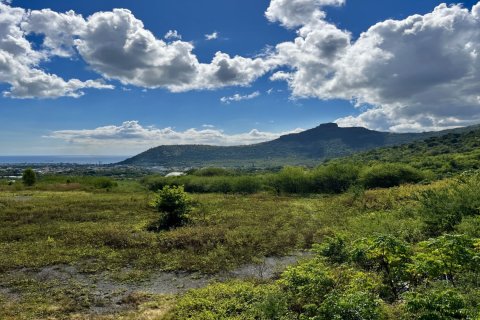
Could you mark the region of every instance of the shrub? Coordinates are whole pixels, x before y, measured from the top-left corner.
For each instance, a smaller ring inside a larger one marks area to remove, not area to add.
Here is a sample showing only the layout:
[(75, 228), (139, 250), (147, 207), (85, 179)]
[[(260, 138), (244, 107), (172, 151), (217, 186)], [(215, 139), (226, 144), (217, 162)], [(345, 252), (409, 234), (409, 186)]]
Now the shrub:
[(232, 175), (232, 171), (223, 168), (209, 167), (210, 168), (205, 168), (193, 171), (192, 174), (196, 176), (210, 177), (217, 176), (227, 176)]
[(459, 293), (452, 289), (446, 288), (439, 288), (421, 292), (416, 292), (405, 294), (405, 306), (404, 304), (405, 314), (404, 319), (413, 320), (436, 319), (440, 320), (455, 319), (469, 319), (466, 302), (463, 296)]
[(262, 186), (260, 182), (256, 177), (252, 176), (244, 176), (239, 178), (235, 181), (234, 190), (235, 192), (247, 194), (252, 194), (257, 192), (260, 191)]
[(406, 243), (392, 236), (386, 235), (380, 235), (373, 237), (360, 239), (355, 242), (351, 255), (351, 259), (359, 266), (367, 270), (373, 270), (381, 273), (383, 278), (384, 283), (388, 288), (388, 292), (384, 293), (385, 298), (391, 301), (397, 300), (399, 295), (405, 288), (405, 281), (408, 277), (407, 270), (407, 264), (409, 261), (410, 249)]
[(285, 305), (277, 298), (281, 298), (280, 293), (275, 286), (259, 286), (249, 282), (232, 281), (227, 283), (221, 283), (213, 284), (201, 289), (190, 291), (180, 298), (171, 315), (171, 319), (187, 319), (200, 320), (223, 319), (250, 319), (269, 320), (282, 319), (286, 309)]
[(184, 190), (183, 186), (166, 186), (158, 192), (152, 204), (161, 214), (161, 216), (159, 220), (149, 226), (149, 231), (154, 231), (167, 230), (185, 225), (188, 221), (188, 214), (191, 209), (191, 202), (187, 194)]
[(425, 230), (429, 235), (438, 235), (444, 232), (449, 232), (453, 231), (456, 225), (460, 223), (465, 216), (475, 216), (480, 214), (480, 198), (477, 191), (480, 189), (480, 173), (465, 174), (458, 180), (441, 189), (433, 190), (427, 190), (419, 195), (419, 199), (421, 206), (419, 211), (424, 220), (426, 225)]
[(304, 169), (299, 167), (285, 167), (274, 177), (270, 183), (273, 188), (278, 191), (282, 192), (295, 194), (304, 193), (311, 191), (311, 181), (309, 177)]
[(317, 167), (312, 173), (312, 182), (314, 191), (326, 193), (340, 193), (345, 191), (357, 182), (359, 174), (359, 166), (352, 163), (340, 164), (342, 163), (335, 163)]
[(448, 234), (419, 243), (419, 251), (413, 257), (413, 262), (411, 267), (412, 271), (417, 278), (424, 278), (432, 280), (441, 279), (445, 279), (449, 281), (454, 285), (457, 277), (461, 274), (475, 269), (476, 262), (474, 248), (474, 240), (465, 235), (447, 235)]
[(347, 293), (337, 293), (329, 295), (325, 301), (321, 306), (319, 310), (320, 315), (319, 319), (363, 320), (364, 319), (375, 320), (385, 319), (381, 307), (381, 300), (369, 293), (361, 292), (349, 292)]
[(109, 189), (114, 187), (117, 185), (116, 182), (109, 178), (105, 177), (98, 177), (100, 178), (96, 178), (93, 183), (96, 188), (101, 189)]
[(28, 186), (32, 186), (36, 183), (37, 179), (36, 173), (30, 168), (23, 170), (22, 179), (24, 185)]
[(345, 263), (348, 259), (348, 252), (346, 247), (346, 243), (344, 238), (336, 236), (337, 237), (327, 237), (322, 243), (318, 245), (314, 245), (314, 250), (319, 254), (327, 258), (330, 263)]
[(387, 188), (397, 186), (406, 183), (417, 183), (423, 180), (425, 176), (423, 172), (408, 165), (402, 164), (388, 163), (386, 164), (378, 164), (364, 170), (361, 174), (361, 181), (366, 188)]

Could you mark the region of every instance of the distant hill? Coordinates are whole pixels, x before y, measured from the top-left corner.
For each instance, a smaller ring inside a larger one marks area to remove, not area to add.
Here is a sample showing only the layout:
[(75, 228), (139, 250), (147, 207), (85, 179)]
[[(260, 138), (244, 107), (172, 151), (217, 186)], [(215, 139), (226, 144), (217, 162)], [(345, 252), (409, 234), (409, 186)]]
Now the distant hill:
[(470, 130), (466, 128), (461, 128), (436, 132), (414, 133), (394, 133), (374, 131), (361, 127), (339, 127), (334, 123), (327, 123), (300, 133), (286, 135), (274, 140), (257, 144), (241, 146), (178, 145), (158, 146), (119, 163), (121, 165), (181, 167), (221, 166), (226, 167), (244, 167), (249, 166), (266, 167), (288, 165), (314, 165), (320, 161), (350, 155), (361, 151), (365, 151), (381, 147), (405, 144), (411, 142), (444, 135), (448, 133), (460, 133)]
[(430, 137), (426, 139), (413, 142), (407, 144), (378, 148), (364, 152), (358, 153), (342, 159), (338, 159), (335, 161), (351, 161), (364, 164), (368, 164), (373, 162), (396, 163), (404, 163), (423, 170), (429, 170), (441, 177), (451, 174), (461, 172), (468, 170), (475, 170), (480, 169), (480, 126), (469, 127), (443, 132), (443, 135)]

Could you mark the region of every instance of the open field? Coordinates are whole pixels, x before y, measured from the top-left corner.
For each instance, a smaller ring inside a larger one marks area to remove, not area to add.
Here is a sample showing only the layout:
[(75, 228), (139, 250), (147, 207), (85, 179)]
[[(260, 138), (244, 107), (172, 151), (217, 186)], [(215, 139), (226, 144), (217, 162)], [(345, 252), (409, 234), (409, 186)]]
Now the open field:
[[(424, 223), (418, 212), (417, 194), (422, 191), (439, 189), (451, 182), (441, 181), (428, 185), (408, 185), (387, 189), (349, 192), (338, 195), (279, 195), (263, 192), (249, 195), (231, 194), (193, 194), (194, 210), (190, 213), (192, 222), (187, 226), (159, 233), (147, 232), (146, 228), (159, 214), (149, 206), (153, 194), (134, 181), (120, 181), (111, 189), (95, 189), (82, 184), (39, 183), (37, 187), (28, 188), (3, 185), (0, 195), (0, 271), (0, 317), (7, 319), (103, 318), (160, 319), (175, 305), (187, 289), (202, 287), (213, 281), (228, 281), (233, 278), (254, 278), (268, 286), (276, 282), (267, 279), (275, 275), (275, 269), (296, 262), (299, 258), (283, 259), (265, 257), (279, 257), (297, 254), (330, 237), (341, 235), (350, 241), (376, 234), (391, 235), (412, 245), (428, 238), (424, 231)], [(477, 219), (471, 219), (455, 227), (476, 237), (480, 236)], [(239, 282), (242, 286), (251, 282)], [(265, 278), (261, 273), (270, 273)]]

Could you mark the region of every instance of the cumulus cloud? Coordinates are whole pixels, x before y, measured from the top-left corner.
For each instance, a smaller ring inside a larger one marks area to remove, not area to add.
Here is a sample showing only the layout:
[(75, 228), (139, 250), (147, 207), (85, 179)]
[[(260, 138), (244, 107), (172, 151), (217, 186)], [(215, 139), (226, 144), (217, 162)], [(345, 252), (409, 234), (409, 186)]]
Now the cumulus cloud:
[(130, 11), (125, 9), (114, 9), (113, 11), (96, 13), (87, 19), (87, 26), (75, 42), (77, 48), (82, 57), (97, 71), (107, 78), (120, 80), (124, 84), (129, 84), (149, 88), (166, 88), (173, 92), (203, 89), (212, 89), (235, 85), (240, 86), (247, 85), (271, 69), (273, 64), (261, 58), (247, 58), (238, 56), (232, 57), (225, 53), (217, 52), (210, 63), (201, 63), (193, 53), (194, 46), (190, 42), (178, 41), (168, 43), (156, 38), (151, 32), (145, 29), (142, 21), (136, 19)]
[(164, 36), (164, 38), (168, 40), (172, 39), (177, 40), (181, 40), (182, 38), (183, 37), (179, 34), (177, 30), (169, 30)]
[(226, 96), (221, 98), (220, 100), (222, 103), (229, 104), (232, 102), (237, 102), (245, 100), (250, 100), (260, 96), (260, 92), (259, 91), (255, 91), (255, 92), (245, 95), (235, 94), (232, 96)]
[(265, 14), (268, 20), (272, 22), (278, 22), (288, 28), (292, 28), (316, 23), (321, 20), (323, 20), (326, 16), (325, 12), (320, 9), (324, 6), (339, 6), (344, 4), (346, 0), (272, 0)]
[[(52, 29), (56, 26), (66, 28), (66, 24), (71, 23), (75, 25), (77, 18), (72, 12), (63, 15), (59, 15), (48, 10), (43, 11), (47, 15), (54, 15), (59, 23), (52, 22), (47, 29), (47, 24), (39, 20), (36, 15), (37, 11), (28, 12), (20, 8), (13, 8), (0, 1), (0, 83), (8, 83), (10, 88), (2, 94), (7, 97), (24, 98), (55, 98), (65, 96), (78, 97), (83, 94), (82, 89), (90, 88), (103, 89), (109, 89), (113, 87), (100, 80), (92, 80), (82, 81), (78, 79), (71, 79), (67, 81), (56, 75), (44, 72), (38, 66), (41, 62), (46, 60), (52, 55), (60, 55), (65, 56), (69, 55), (72, 41), (68, 40)], [(39, 51), (33, 49), (26, 36), (31, 30), (24, 25), (27, 19), (32, 19), (32, 25), (38, 26), (43, 23), (45, 27), (45, 37), (44, 44), (45, 50)]]
[(143, 148), (161, 145), (196, 144), (221, 145), (225, 146), (230, 145), (242, 145), (262, 142), (275, 139), (282, 135), (292, 133), (297, 133), (303, 131), (302, 129), (296, 129), (291, 131), (275, 133), (271, 132), (265, 132), (255, 129), (250, 130), (249, 132), (234, 134), (227, 134), (223, 131), (209, 126), (199, 130), (194, 128), (183, 131), (177, 131), (170, 127), (164, 128), (157, 128), (152, 126), (146, 127), (142, 126), (138, 121), (126, 121), (118, 126), (114, 125), (82, 130), (67, 130), (55, 131), (45, 137), (64, 140), (74, 145), (107, 146), (111, 146), (113, 142), (117, 142), (121, 144), (123, 148), (128, 147)]
[[(469, 124), (480, 121), (480, 2), (470, 9), (457, 5), (439, 5), (431, 12), (424, 15), (413, 15), (402, 20), (386, 20), (372, 26), (357, 38), (326, 20), (325, 6), (342, 6), (346, 0), (272, 0), (264, 15), (268, 20), (297, 31), (294, 40), (278, 44), (261, 56), (252, 57), (232, 56), (224, 52), (217, 52), (210, 61), (201, 62), (194, 53), (194, 44), (181, 40), (179, 33), (172, 29), (165, 36), (167, 42), (156, 37), (129, 10), (123, 9), (95, 13), (87, 18), (72, 12), (60, 13), (48, 9), (27, 11), (0, 0), (0, 82), (11, 85), (4, 95), (9, 97), (26, 98), (36, 97), (47, 98), (66, 96), (79, 97), (86, 88), (108, 89), (113, 87), (101, 80), (66, 79), (42, 70), (41, 65), (56, 56), (73, 59), (81, 58), (106, 80), (116, 79), (126, 86), (130, 85), (149, 89), (164, 88), (173, 92), (182, 92), (190, 90), (209, 90), (232, 86), (247, 86), (272, 71), (270, 80), (287, 82), (294, 98), (313, 97), (324, 100), (341, 99), (352, 101), (363, 108), (358, 116), (345, 117), (337, 120), (340, 125), (362, 125), (373, 129), (401, 131), (439, 129)], [(27, 37), (30, 33), (43, 36), (42, 48), (33, 48)], [(244, 100), (242, 95), (224, 98), (225, 102)], [(206, 39), (218, 37), (218, 33), (211, 33)]]
[(411, 16), (403, 20), (388, 20), (375, 24), (353, 41), (351, 34), (324, 20), (325, 14), (321, 9), (323, 5), (341, 5), (343, 1), (287, 0), (273, 0), (265, 15), (272, 21), (277, 21), (288, 28), (298, 27), (296, 41), (277, 44), (277, 58), (291, 70), (274, 73), (270, 79), (287, 81), (295, 97), (316, 97), (324, 100), (335, 99), (353, 100), (357, 106), (371, 106), (357, 117), (352, 116), (336, 120), (340, 125), (359, 125), (381, 130), (406, 131), (433, 130), (471, 124), (480, 120), (480, 101), (478, 92), (480, 88), (480, 2), (470, 10), (459, 5), (440, 5), (428, 14)]
[[(70, 96), (77, 97), (82, 95), (81, 88), (112, 88), (112, 86), (96, 80), (81, 81), (76, 79), (65, 81), (59, 76), (48, 74), (42, 71), (39, 65), (55, 56), (66, 58), (79, 56), (94, 70), (107, 80), (117, 79), (124, 85), (132, 85), (144, 88), (165, 88), (173, 92), (213, 89), (229, 86), (246, 86), (273, 68), (275, 64), (262, 57), (252, 58), (236, 56), (232, 57), (228, 53), (217, 52), (209, 63), (201, 63), (193, 52), (194, 47), (192, 43), (183, 41), (176, 30), (170, 30), (165, 36), (169, 43), (157, 38), (127, 9), (117, 9), (105, 12), (98, 12), (86, 18), (71, 11), (60, 13), (48, 9), (27, 11), (21, 8), (15, 8), (0, 2), (0, 47), (3, 63), (8, 63), (0, 68), (9, 69), (9, 73), (4, 73), (0, 81), (11, 85), (12, 89), (4, 94), (7, 96), (24, 98), (29, 97), (49, 97)], [(26, 37), (29, 33), (43, 36), (42, 49), (34, 50)], [(28, 72), (13, 72), (19, 64), (24, 64)]]
[(219, 33), (215, 31), (216, 32), (214, 32), (210, 34), (205, 34), (205, 39), (208, 41), (218, 39)]

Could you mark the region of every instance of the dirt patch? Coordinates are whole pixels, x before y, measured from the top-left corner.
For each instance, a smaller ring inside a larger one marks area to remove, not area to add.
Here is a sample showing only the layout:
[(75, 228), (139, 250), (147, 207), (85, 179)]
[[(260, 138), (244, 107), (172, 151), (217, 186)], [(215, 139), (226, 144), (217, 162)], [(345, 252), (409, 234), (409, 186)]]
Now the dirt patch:
[[(268, 257), (260, 263), (244, 265), (232, 271), (213, 275), (206, 275), (198, 273), (180, 272), (155, 272), (147, 280), (135, 282), (131, 281), (121, 282), (112, 280), (111, 274), (107, 273), (91, 274), (81, 273), (74, 266), (60, 265), (44, 267), (39, 270), (23, 269), (7, 272), (6, 276), (11, 279), (22, 277), (27, 277), (43, 283), (53, 283), (58, 289), (69, 288), (74, 286), (86, 291), (92, 303), (84, 312), (91, 314), (110, 314), (127, 310), (133, 308), (128, 299), (138, 293), (161, 295), (174, 295), (183, 293), (191, 289), (200, 288), (216, 281), (227, 281), (231, 279), (259, 279), (263, 280), (270, 279), (278, 275), (288, 266), (295, 264), (301, 259), (309, 256), (309, 253), (298, 253), (294, 255), (283, 257)], [(0, 282), (0, 294), (4, 295), (6, 299), (10, 300), (22, 298), (17, 293), (13, 293), (10, 289)], [(130, 270), (122, 270), (127, 272)]]

